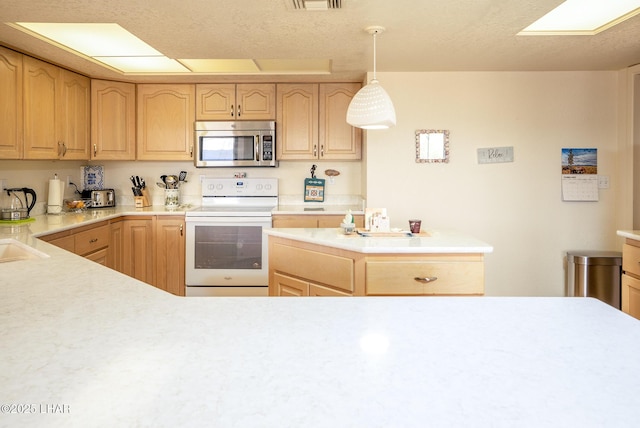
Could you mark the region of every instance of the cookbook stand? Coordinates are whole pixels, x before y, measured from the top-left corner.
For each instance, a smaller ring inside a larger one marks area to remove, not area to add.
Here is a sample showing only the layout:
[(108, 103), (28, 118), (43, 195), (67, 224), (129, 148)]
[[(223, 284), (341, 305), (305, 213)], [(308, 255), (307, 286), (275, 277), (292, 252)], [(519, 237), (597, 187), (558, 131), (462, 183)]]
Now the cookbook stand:
[(144, 188), (140, 189), (142, 193), (142, 196), (134, 196), (134, 204), (136, 208), (142, 208), (151, 206), (151, 200), (149, 196), (149, 193), (147, 188)]

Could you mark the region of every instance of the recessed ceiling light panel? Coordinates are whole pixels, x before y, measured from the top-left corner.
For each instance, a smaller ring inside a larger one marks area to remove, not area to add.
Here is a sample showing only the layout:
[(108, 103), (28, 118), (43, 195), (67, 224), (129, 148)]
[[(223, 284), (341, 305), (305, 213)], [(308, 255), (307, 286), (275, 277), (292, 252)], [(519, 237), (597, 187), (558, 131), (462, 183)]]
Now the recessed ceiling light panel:
[(90, 57), (103, 56), (158, 56), (162, 54), (117, 24), (113, 23), (39, 23), (19, 22), (18, 25), (32, 32)]
[(519, 33), (519, 35), (560, 35), (564, 34), (575, 35), (594, 35), (640, 13), (640, 0), (567, 0)]

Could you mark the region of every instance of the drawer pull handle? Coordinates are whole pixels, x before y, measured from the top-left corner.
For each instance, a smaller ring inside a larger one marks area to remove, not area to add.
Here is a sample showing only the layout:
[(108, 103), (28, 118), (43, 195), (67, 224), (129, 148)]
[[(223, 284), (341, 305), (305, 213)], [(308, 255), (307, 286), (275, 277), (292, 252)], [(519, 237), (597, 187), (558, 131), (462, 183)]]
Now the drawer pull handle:
[(436, 281), (439, 278), (435, 277), (414, 277), (414, 279), (415, 281), (427, 283)]
[(98, 239), (96, 238), (94, 238), (90, 240), (89, 243), (94, 243), (98, 241)]

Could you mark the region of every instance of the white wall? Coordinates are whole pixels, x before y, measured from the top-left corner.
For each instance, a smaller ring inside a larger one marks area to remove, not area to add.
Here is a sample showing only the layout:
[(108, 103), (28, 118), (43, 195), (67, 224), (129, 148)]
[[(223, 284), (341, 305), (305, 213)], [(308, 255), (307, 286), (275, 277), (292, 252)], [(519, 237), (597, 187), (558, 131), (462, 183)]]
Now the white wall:
[[(616, 222), (616, 165), (618, 161), (618, 74), (614, 72), (435, 72), (431, 73), (378, 73), (378, 79), (394, 101), (398, 125), (387, 131), (367, 131), (365, 172), (367, 205), (371, 207), (387, 207), (393, 227), (406, 227), (408, 218), (421, 218), (425, 229), (453, 228), (468, 233), (494, 246), (494, 252), (486, 256), (486, 295), (560, 296), (564, 294), (564, 257), (567, 250), (620, 250)], [(600, 190), (600, 202), (563, 202), (561, 198), (561, 149), (570, 147), (598, 148), (598, 174), (610, 176), (610, 188)], [(446, 129), (450, 131), (450, 162), (446, 164), (420, 164), (415, 162), (415, 133), (416, 129)], [(481, 165), (477, 163), (477, 148), (513, 146), (515, 162), (511, 163)]]

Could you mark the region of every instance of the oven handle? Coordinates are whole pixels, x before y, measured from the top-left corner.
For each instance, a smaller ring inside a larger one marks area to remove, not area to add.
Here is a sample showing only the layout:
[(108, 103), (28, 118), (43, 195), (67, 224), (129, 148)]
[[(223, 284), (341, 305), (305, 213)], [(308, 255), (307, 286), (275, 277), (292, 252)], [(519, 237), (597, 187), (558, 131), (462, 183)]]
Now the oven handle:
[(224, 217), (203, 217), (199, 216), (197, 217), (186, 217), (185, 222), (189, 225), (226, 225), (249, 226), (253, 226), (272, 227), (272, 216), (254, 216), (256, 217), (248, 216)]

